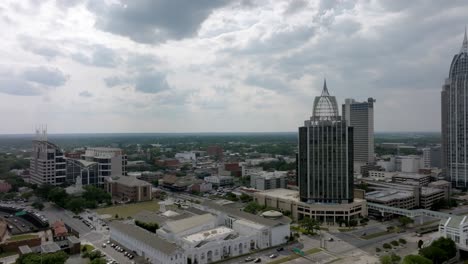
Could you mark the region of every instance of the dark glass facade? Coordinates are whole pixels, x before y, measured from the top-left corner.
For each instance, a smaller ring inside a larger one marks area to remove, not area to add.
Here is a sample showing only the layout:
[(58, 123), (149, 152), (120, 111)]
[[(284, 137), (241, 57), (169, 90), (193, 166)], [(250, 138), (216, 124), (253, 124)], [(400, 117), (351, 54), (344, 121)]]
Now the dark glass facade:
[(353, 187), (353, 128), (348, 126), (346, 120), (342, 120), (337, 111), (337, 105), (335, 97), (328, 94), (328, 90), (325, 82), (322, 95), (315, 98), (313, 113), (310, 119), (305, 121), (304, 126), (299, 128), (299, 139), (297, 172), (300, 198), (301, 202), (316, 203), (352, 203), (354, 198)]

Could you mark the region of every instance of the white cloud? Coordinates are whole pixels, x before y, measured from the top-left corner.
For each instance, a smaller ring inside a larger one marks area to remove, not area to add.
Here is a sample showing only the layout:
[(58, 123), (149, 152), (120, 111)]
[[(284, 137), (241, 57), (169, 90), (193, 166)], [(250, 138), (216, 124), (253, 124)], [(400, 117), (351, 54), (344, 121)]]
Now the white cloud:
[[(319, 93), (323, 78), (327, 77), (330, 91), (341, 101), (349, 96), (362, 101), (370, 97), (377, 98), (375, 122), (377, 131), (401, 131), (440, 130), (440, 88), (447, 76), (451, 58), (460, 48), (468, 7), (467, 1), (434, 2), (406, 1), (273, 1), (186, 1), (182, 9), (175, 1), (132, 1), (121, 4), (117, 1), (21, 1), (0, 2), (0, 25), (4, 38), (0, 44), (4, 56), (0, 65), (0, 101), (5, 102), (0, 108), (3, 114), (0, 121), (10, 126), (0, 128), (0, 133), (27, 132), (31, 125), (40, 122), (47, 123), (57, 132), (259, 131), (294, 131), (310, 115), (313, 98)], [(22, 117), (10, 122), (9, 116), (18, 114)]]

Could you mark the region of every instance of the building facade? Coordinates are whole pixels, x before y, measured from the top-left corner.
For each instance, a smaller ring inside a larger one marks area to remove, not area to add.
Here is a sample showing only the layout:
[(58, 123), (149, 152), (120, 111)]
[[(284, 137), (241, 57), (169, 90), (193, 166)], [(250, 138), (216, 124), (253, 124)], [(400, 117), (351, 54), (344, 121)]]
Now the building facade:
[(98, 185), (103, 186), (105, 183), (105, 179), (111, 176), (117, 176), (126, 175), (127, 157), (128, 156), (123, 153), (122, 149), (117, 148), (98, 147), (94, 148), (87, 148), (84, 155), (82, 155), (81, 159), (91, 162), (98, 162)]
[(250, 187), (259, 190), (265, 190), (281, 188), (286, 188), (287, 176), (287, 172), (283, 171), (278, 171), (270, 172), (262, 171), (255, 173), (251, 174), (250, 178), (251, 184), (250, 182)]
[(127, 176), (116, 176), (112, 177), (107, 177), (106, 179), (105, 190), (110, 193), (113, 198), (122, 201), (130, 201), (134, 202), (147, 201), (152, 199), (152, 186), (150, 183), (140, 180), (135, 177)]
[(314, 101), (312, 117), (304, 122), (304, 126), (299, 128), (298, 171), (298, 175), (300, 198), (301, 202), (316, 203), (349, 203), (353, 201), (353, 128), (348, 126), (345, 120), (341, 118), (335, 97), (330, 95), (325, 82), (321, 96), (316, 97)]
[(361, 166), (374, 163), (374, 107), (375, 99), (370, 98), (365, 102), (357, 102), (353, 99), (346, 99), (344, 104), (342, 106), (342, 114), (349, 126), (353, 127), (353, 154), (354, 170), (360, 173)]
[(30, 162), (30, 168), (31, 182), (40, 185), (46, 184), (55, 185), (60, 185), (66, 182), (66, 163), (63, 152), (58, 146), (48, 141), (44, 134), (44, 137), (33, 141), (33, 147), (32, 154)]
[(467, 124), (468, 114), (468, 102), (467, 98), (468, 82), (468, 43), (466, 29), (461, 51), (454, 56), (450, 67), (449, 76), (446, 80), (442, 88), (441, 96), (442, 128), (442, 161), (443, 170), (447, 178), (454, 186), (464, 188), (468, 187), (468, 128)]

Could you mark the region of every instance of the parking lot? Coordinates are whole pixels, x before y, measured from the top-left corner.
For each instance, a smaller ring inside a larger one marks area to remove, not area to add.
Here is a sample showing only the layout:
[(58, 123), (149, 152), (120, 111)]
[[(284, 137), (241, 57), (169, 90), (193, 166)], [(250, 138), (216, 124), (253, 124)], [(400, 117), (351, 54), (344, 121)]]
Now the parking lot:
[(6, 221), (10, 229), (10, 232), (14, 235), (33, 231), (38, 229), (33, 224), (22, 218), (5, 212), (0, 212), (0, 218), (1, 218)]

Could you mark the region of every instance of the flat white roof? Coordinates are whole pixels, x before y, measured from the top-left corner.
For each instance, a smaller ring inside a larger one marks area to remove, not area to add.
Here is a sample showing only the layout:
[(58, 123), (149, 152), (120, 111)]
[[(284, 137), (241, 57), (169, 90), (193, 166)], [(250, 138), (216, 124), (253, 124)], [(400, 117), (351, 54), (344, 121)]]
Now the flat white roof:
[(224, 237), (224, 236), (233, 232), (235, 231), (231, 229), (223, 226), (221, 226), (216, 228), (192, 234), (185, 237), (184, 236), (184, 240), (185, 240), (192, 243), (196, 242), (200, 242), (205, 240), (209, 240), (220, 237)]

